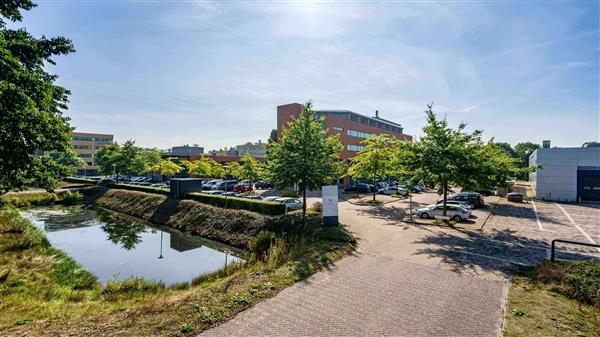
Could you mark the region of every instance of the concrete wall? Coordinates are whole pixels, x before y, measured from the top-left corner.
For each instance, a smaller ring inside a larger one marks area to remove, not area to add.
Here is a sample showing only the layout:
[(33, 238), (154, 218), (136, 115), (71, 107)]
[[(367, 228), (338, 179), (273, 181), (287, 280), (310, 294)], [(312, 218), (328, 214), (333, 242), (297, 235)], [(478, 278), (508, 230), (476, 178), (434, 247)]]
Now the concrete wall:
[(538, 170), (529, 178), (536, 191), (536, 198), (545, 200), (566, 201), (577, 201), (577, 173), (578, 167), (600, 167), (600, 148), (542, 148), (535, 151), (530, 158), (530, 166), (537, 164), (541, 164), (545, 167)]

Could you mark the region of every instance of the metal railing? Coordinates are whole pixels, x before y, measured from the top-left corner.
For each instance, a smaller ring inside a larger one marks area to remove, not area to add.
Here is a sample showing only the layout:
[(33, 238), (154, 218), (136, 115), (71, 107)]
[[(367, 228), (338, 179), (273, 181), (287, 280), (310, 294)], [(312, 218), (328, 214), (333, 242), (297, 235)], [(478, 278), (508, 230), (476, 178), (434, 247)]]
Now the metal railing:
[(600, 244), (594, 244), (590, 243), (582, 242), (567, 240), (558, 239), (554, 239), (551, 243), (551, 261), (554, 262), (555, 260), (555, 243), (558, 242), (570, 244), (592, 247), (600, 248)]

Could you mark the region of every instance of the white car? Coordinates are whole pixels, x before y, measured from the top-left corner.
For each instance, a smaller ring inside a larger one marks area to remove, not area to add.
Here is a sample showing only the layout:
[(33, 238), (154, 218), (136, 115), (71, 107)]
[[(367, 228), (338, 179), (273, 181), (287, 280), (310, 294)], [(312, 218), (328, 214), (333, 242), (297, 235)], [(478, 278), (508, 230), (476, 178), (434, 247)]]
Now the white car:
[(283, 198), (280, 196), (267, 196), (269, 197), (265, 197), (264, 196), (263, 201), (276, 201), (278, 199)]
[(303, 208), (303, 202), (298, 199), (289, 197), (285, 197), (287, 198), (279, 198), (274, 201), (282, 203), (286, 205), (287, 210), (298, 210)]
[(405, 196), (409, 194), (407, 189), (396, 187), (386, 187), (378, 190), (378, 193), (387, 195), (398, 194)]
[[(464, 208), (467, 210), (472, 211), (473, 207), (469, 204), (465, 202), (456, 200), (447, 200), (447, 205), (456, 205)], [(437, 206), (438, 205), (443, 205), (443, 202), (438, 202)]]
[[(471, 211), (457, 205), (447, 205), (447, 216), (453, 220), (457, 222), (470, 218)], [(419, 217), (425, 219), (439, 217), (443, 215), (443, 205), (430, 205), (426, 207), (419, 209), (417, 213)]]

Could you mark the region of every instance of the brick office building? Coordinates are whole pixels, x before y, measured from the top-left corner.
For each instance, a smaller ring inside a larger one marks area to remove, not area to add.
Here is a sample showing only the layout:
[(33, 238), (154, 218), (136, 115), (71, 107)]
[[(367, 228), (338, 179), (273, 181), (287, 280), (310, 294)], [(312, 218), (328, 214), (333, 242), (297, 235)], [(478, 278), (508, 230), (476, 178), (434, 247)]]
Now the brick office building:
[[(387, 134), (400, 140), (408, 141), (412, 141), (412, 136), (403, 133), (403, 127), (399, 124), (380, 118), (376, 111), (376, 116), (372, 117), (365, 116), (348, 110), (320, 110), (314, 109), (316, 117), (324, 119), (324, 125), (327, 130), (327, 135), (332, 136), (338, 134), (340, 135), (339, 140), (343, 147), (340, 158), (346, 160), (356, 156), (357, 152), (363, 149), (361, 142), (373, 135)], [(277, 129), (279, 137), (282, 133), (282, 131), (292, 119), (298, 118), (301, 112), (303, 105), (296, 103), (277, 106)]]
[[(380, 118), (377, 110), (374, 117), (369, 117), (347, 110), (323, 110), (313, 109), (317, 118), (323, 118), (325, 127), (328, 136), (339, 134), (339, 141), (344, 146), (339, 158), (346, 161), (356, 156), (358, 152), (364, 148), (361, 144), (362, 141), (368, 138), (372, 135), (377, 135), (386, 134), (397, 139), (405, 141), (412, 141), (412, 136), (403, 133), (403, 127), (399, 124)], [(282, 131), (288, 123), (299, 116), (303, 108), (302, 104), (294, 103), (277, 106), (277, 133), (280, 138)], [(344, 184), (348, 184), (349, 180), (344, 178)]]

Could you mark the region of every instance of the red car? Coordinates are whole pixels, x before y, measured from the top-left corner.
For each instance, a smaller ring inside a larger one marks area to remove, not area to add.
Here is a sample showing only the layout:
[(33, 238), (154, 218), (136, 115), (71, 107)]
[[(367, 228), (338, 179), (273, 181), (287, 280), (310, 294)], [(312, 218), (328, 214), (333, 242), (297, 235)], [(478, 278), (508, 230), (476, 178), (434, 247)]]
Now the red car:
[(252, 191), (252, 186), (249, 184), (238, 184), (234, 186), (233, 191), (239, 193), (243, 193), (247, 192)]

